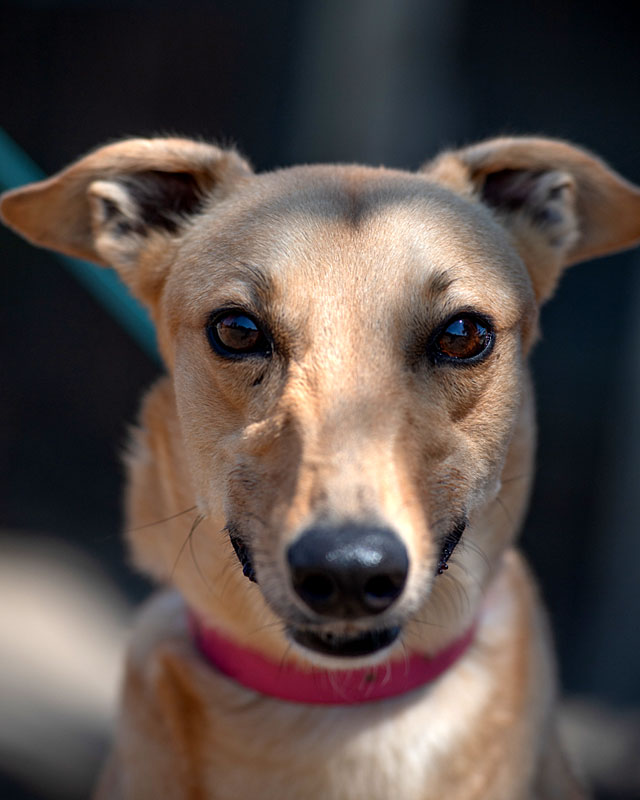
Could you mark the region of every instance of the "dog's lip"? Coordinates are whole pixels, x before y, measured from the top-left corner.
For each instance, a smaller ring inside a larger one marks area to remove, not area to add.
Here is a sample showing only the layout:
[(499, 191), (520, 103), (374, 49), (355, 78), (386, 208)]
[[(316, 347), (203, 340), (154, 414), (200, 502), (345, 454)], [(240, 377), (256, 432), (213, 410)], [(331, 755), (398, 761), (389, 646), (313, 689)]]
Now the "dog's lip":
[(371, 655), (388, 647), (396, 641), (401, 632), (401, 626), (395, 625), (382, 629), (376, 629), (363, 631), (352, 634), (339, 634), (329, 631), (316, 631), (306, 628), (288, 628), (288, 634), (295, 643), (309, 650), (324, 655), (342, 658), (351, 658)]
[(228, 525), (227, 529), (231, 543), (238, 559), (242, 567), (243, 574), (251, 581), (257, 583), (257, 579), (251, 555), (250, 549), (237, 533), (234, 527)]

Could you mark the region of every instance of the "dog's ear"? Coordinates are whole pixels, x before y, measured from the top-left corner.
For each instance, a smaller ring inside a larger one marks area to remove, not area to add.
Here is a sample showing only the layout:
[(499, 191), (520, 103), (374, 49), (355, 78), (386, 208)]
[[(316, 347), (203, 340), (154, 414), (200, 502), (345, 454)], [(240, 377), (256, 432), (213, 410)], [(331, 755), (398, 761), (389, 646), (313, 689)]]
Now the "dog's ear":
[(139, 274), (139, 260), (151, 249), (159, 251), (204, 204), (225, 196), (236, 183), (251, 172), (249, 165), (232, 150), (222, 150), (212, 145), (179, 138), (128, 139), (99, 149), (49, 179), (8, 192), (2, 198), (0, 209), (5, 222), (33, 243), (117, 269), (136, 294), (148, 300), (152, 281)]
[(458, 151), (447, 152), (422, 168), (427, 175), (457, 192), (484, 203), (491, 208), (498, 219), (511, 233), (515, 244), (529, 270), (538, 300), (542, 302), (550, 296), (564, 267), (601, 255), (630, 247), (640, 241), (640, 190), (625, 180), (600, 160), (586, 151), (557, 140), (524, 137), (492, 139)]

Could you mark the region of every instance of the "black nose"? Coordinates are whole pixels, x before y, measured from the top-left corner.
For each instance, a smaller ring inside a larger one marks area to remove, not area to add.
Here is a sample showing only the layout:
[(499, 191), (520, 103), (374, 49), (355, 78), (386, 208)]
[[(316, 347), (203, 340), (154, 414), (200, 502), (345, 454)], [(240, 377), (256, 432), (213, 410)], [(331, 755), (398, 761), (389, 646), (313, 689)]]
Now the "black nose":
[(407, 578), (409, 563), (405, 546), (392, 530), (351, 524), (340, 526), (321, 526), (308, 529), (289, 547), (287, 554), (294, 589), (301, 599), (316, 613), (335, 618), (352, 619), (381, 613), (390, 607), (401, 594)]

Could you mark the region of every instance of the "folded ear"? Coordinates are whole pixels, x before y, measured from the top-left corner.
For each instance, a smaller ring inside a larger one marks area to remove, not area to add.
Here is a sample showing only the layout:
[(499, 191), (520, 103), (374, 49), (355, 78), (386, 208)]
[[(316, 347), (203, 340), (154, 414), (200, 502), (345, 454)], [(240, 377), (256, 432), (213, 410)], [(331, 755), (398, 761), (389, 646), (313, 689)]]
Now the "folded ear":
[(232, 150), (222, 150), (212, 145), (179, 138), (126, 140), (99, 149), (49, 179), (8, 192), (1, 197), (0, 210), (5, 222), (33, 243), (100, 264), (114, 265), (136, 292), (145, 295), (140, 276), (136, 275), (137, 263), (143, 253), (160, 237), (173, 237), (191, 216), (216, 197), (224, 197), (236, 183), (251, 172), (249, 165)]
[(537, 297), (541, 303), (550, 296), (564, 267), (584, 260), (630, 247), (640, 242), (640, 189), (627, 181), (590, 153), (558, 140), (522, 137), (492, 139), (455, 152), (447, 152), (422, 168), (425, 173), (439, 182), (490, 207), (499, 221), (511, 232), (514, 242), (530, 272)]

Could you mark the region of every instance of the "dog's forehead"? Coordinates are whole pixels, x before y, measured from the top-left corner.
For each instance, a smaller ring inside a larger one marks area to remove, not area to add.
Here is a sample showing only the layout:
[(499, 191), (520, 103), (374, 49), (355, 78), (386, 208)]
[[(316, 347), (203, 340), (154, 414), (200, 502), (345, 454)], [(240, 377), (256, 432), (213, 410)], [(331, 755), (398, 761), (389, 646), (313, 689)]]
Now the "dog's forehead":
[(448, 291), (452, 305), (463, 306), (485, 305), (489, 298), (500, 301), (504, 315), (517, 316), (532, 297), (528, 275), (505, 232), (482, 205), (459, 196), (419, 174), (357, 166), (312, 166), (291, 168), (252, 177), (234, 196), (210, 209), (186, 235), (181, 248), (180, 294), (192, 303), (196, 297), (208, 304), (228, 287), (246, 286), (249, 291), (264, 292), (266, 286), (272, 302), (295, 295), (298, 301), (306, 296), (340, 299), (367, 290), (367, 296), (374, 298), (382, 291), (391, 300), (393, 296)]

